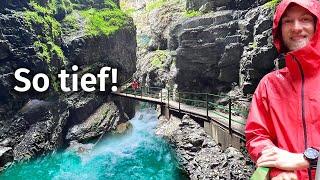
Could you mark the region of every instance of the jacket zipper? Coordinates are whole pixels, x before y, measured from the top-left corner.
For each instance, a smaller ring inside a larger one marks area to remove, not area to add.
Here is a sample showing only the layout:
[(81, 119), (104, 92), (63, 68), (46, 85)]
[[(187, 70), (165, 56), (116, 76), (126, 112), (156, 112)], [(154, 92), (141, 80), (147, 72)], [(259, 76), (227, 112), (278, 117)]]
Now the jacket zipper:
[[(307, 130), (305, 116), (305, 110), (304, 93), (305, 93), (304, 90), (305, 80), (304, 73), (302, 67), (300, 63), (295, 56), (292, 55), (294, 61), (298, 64), (299, 70), (301, 74), (302, 83), (301, 90), (301, 102), (302, 110), (301, 108), (302, 112), (302, 118), (304, 133), (304, 144), (306, 150), (307, 148), (308, 141), (307, 138)], [(308, 171), (309, 180), (313, 179), (310, 177), (312, 176), (311, 172), (311, 168), (309, 166)]]

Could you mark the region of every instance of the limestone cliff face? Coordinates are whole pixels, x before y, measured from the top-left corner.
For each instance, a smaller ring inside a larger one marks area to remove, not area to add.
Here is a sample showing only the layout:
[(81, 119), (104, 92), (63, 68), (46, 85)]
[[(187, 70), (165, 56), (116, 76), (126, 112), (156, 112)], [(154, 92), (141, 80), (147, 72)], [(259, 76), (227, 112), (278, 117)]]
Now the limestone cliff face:
[[(144, 79), (150, 78), (154, 85), (166, 86), (173, 87), (175, 83), (180, 91), (207, 92), (217, 94), (221, 93), (224, 94), (237, 89), (237, 95), (241, 96), (253, 93), (260, 79), (267, 73), (274, 69), (274, 61), (277, 57), (276, 51), (272, 44), (271, 30), (274, 5), (266, 0), (253, 1), (235, 0), (222, 1), (202, 0), (176, 0), (164, 5), (148, 13), (149, 20), (154, 19), (159, 19), (151, 23), (147, 23), (147, 28), (142, 29), (138, 38), (143, 42), (149, 42), (145, 48), (141, 47), (139, 50), (137, 77), (142, 77), (142, 83), (147, 81)], [(152, 64), (159, 56), (159, 51), (166, 55), (162, 60), (162, 66), (146, 68), (140, 68), (144, 64)], [(180, 14), (175, 18), (170, 18), (172, 13)], [(179, 7), (179, 11), (172, 12), (169, 10)], [(170, 21), (163, 21), (166, 19), (170, 19)], [(164, 23), (168, 26), (158, 24)], [(153, 39), (162, 39), (157, 41)], [(171, 3), (175, 5), (167, 5)]]
[[(261, 2), (248, 6), (247, 1), (241, 1), (235, 2), (233, 1), (228, 4), (218, 6), (223, 10), (218, 10), (185, 21), (172, 28), (171, 34), (173, 34), (171, 42), (178, 42), (171, 48), (177, 52), (176, 64), (178, 71), (176, 79), (179, 89), (184, 90), (188, 90), (195, 87), (197, 91), (203, 91), (215, 93), (221, 93), (230, 91), (236, 85), (240, 86), (244, 94), (248, 94), (252, 93), (262, 76), (273, 69), (273, 61), (276, 57), (276, 52), (272, 44), (271, 30), (273, 9), (264, 4), (266, 2)], [(237, 3), (237, 7), (230, 5)]]
[[(261, 0), (255, 1), (233, 0), (223, 1), (201, 0), (187, 0), (155, 1), (148, 0), (144, 1), (136, 1), (129, 6), (136, 7), (132, 15), (137, 28), (138, 53), (137, 72), (133, 75), (143, 84), (147, 84), (151, 86), (175, 88), (179, 91), (194, 92), (206, 92), (214, 94), (228, 94), (242, 98), (250, 97), (253, 93), (258, 83), (263, 76), (275, 69), (274, 60), (277, 59), (277, 52), (273, 45), (271, 33), (272, 22), (275, 6), (278, 1)], [(241, 109), (247, 109), (249, 103), (240, 103)], [(122, 0), (127, 3), (132, 1)], [(226, 100), (221, 100), (222, 104)]]
[[(55, 1), (37, 0), (9, 1), (4, 0), (0, 5), (0, 149), (11, 149), (11, 155), (5, 155), (18, 160), (29, 158), (58, 148), (70, 140), (66, 137), (70, 129), (76, 129), (77, 125), (92, 122), (96, 125), (85, 128), (79, 128), (72, 140), (87, 140), (101, 135), (103, 131), (114, 129), (120, 123), (133, 116), (133, 103), (122, 99), (114, 99), (109, 96), (111, 83), (107, 80), (107, 92), (100, 92), (86, 93), (81, 90), (67, 93), (61, 91), (57, 75), (61, 69), (66, 69), (69, 74), (74, 72), (70, 69), (74, 65), (78, 65), (80, 69), (76, 72), (79, 76), (85, 73), (97, 74), (102, 67), (107, 66), (118, 69), (118, 84), (132, 76), (136, 69), (136, 30), (131, 18), (120, 11), (118, 0), (97, 0), (91, 1), (81, 0), (59, 0)], [(46, 73), (50, 79), (50, 88), (46, 92), (40, 93), (31, 90), (24, 93), (18, 93), (13, 88), (17, 83), (14, 77), (14, 71), (21, 67), (30, 69), (29, 80), (36, 73)], [(93, 118), (98, 109), (105, 115), (100, 118)], [(69, 86), (72, 81), (68, 81)]]

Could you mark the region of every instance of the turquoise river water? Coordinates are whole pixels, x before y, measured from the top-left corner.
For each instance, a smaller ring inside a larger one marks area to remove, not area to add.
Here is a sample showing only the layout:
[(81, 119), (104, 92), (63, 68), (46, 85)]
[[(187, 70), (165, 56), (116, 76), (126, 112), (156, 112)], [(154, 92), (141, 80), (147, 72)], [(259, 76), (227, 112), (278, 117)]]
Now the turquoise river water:
[(66, 150), (49, 154), (24, 163), (16, 164), (0, 174), (0, 179), (11, 180), (52, 180), (98, 180), (102, 179), (113, 180), (153, 180), (172, 180), (170, 179), (178, 180), (189, 179), (178, 169), (178, 165), (174, 154), (170, 147), (165, 141), (154, 134), (154, 130), (157, 124), (157, 120), (156, 111), (151, 109), (145, 109), (137, 112), (135, 117), (130, 121), (133, 126), (132, 131), (124, 135), (118, 136), (112, 135), (106, 136), (92, 149), (88, 151), (80, 153), (70, 150)]

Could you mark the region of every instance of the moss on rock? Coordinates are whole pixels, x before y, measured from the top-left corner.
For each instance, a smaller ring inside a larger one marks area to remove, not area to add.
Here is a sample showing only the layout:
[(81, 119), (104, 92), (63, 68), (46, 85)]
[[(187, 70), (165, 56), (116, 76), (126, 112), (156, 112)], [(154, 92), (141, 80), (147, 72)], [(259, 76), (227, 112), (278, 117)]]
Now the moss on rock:
[(269, 8), (275, 9), (275, 7), (282, 1), (280, 0), (269, 0), (268, 2), (264, 4), (264, 7)]
[(103, 34), (103, 35), (108, 36), (120, 29), (127, 24), (127, 22), (128, 16), (118, 8), (112, 9), (105, 9), (99, 10), (91, 8), (92, 9), (81, 11), (80, 13), (86, 20), (85, 31), (87, 36), (95, 36)]
[(157, 50), (152, 58), (151, 61), (152, 66), (156, 67), (157, 68), (163, 68), (164, 66), (165, 61), (167, 58), (169, 56), (167, 51), (163, 50)]

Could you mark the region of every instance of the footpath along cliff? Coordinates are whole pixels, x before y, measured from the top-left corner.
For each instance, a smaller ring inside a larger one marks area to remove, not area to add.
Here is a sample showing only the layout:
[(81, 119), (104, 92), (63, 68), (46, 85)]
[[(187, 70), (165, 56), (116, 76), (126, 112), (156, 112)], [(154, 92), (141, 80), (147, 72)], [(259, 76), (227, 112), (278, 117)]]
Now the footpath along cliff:
[[(132, 1), (124, 0), (120, 2), (124, 10), (132, 16), (137, 28), (137, 43), (138, 47), (137, 58), (137, 70), (134, 77), (144, 84), (154, 87), (169, 88), (181, 92), (198, 92), (225, 95), (231, 95), (237, 98), (247, 99), (246, 103), (242, 102), (234, 104), (236, 108), (248, 111), (250, 98), (261, 78), (266, 74), (276, 68), (284, 66), (282, 61), (277, 62), (277, 54), (272, 42), (271, 29), (274, 9), (279, 0), (228, 0), (224, 1), (202, 0), (160, 0)], [(254, 170), (254, 166), (242, 148), (242, 152), (233, 148), (223, 149), (194, 124), (194, 121), (187, 117), (176, 121), (171, 118), (168, 122), (161, 116), (162, 122), (158, 128), (160, 135), (166, 138), (172, 143), (181, 159), (181, 164), (192, 179), (248, 179)], [(224, 98), (216, 100), (221, 106), (225, 106), (227, 102)]]

